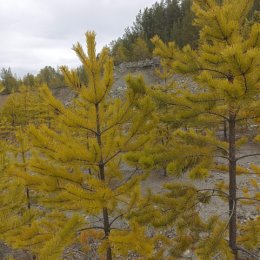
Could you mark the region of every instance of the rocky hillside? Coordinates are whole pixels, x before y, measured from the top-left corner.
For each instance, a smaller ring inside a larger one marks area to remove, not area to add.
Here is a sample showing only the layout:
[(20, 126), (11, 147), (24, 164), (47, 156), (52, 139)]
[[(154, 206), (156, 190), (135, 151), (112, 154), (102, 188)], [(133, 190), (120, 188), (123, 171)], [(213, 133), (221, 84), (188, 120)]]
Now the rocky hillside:
[[(149, 59), (145, 60), (136, 62), (129, 62), (121, 63), (120, 65), (116, 66), (115, 65), (114, 74), (114, 84), (112, 90), (112, 95), (115, 96), (121, 96), (124, 92), (125, 88), (126, 90), (125, 77), (129, 74), (131, 74), (135, 76), (139, 75), (143, 75), (145, 82), (149, 85), (155, 85), (160, 83), (160, 79), (154, 73), (155, 69), (159, 67), (159, 60), (157, 59)], [(61, 87), (59, 88), (53, 89), (53, 92), (55, 96), (66, 103), (71, 99), (73, 95), (70, 89), (66, 87)]]
[[(115, 67), (114, 72), (114, 84), (112, 90), (112, 96), (121, 96), (126, 88), (125, 77), (129, 74), (134, 75), (132, 76), (142, 75), (147, 85), (151, 86), (155, 86), (164, 82), (155, 74), (155, 70), (160, 66), (160, 61), (156, 58), (133, 62), (125, 62)], [(72, 98), (73, 94), (69, 88), (65, 87), (61, 87), (52, 90), (55, 96), (66, 103)], [(181, 75), (174, 75), (174, 80), (179, 84), (183, 84), (187, 85), (191, 88), (195, 88), (196, 84), (189, 78), (185, 77)]]
[[(160, 78), (154, 74), (155, 69), (159, 67), (160, 63), (157, 58), (153, 58), (135, 62), (125, 62), (115, 67), (114, 72), (114, 77), (115, 81), (113, 86), (112, 93), (113, 96), (121, 96), (126, 88), (125, 80), (125, 76), (129, 74), (136, 76), (139, 75), (143, 75), (145, 81), (147, 85), (156, 85), (162, 83)], [(74, 95), (70, 88), (64, 86), (52, 89), (55, 96), (66, 103), (70, 101)], [(174, 79), (180, 84), (188, 84), (192, 89), (195, 85), (191, 79), (184, 77), (180, 75), (174, 75)], [(8, 97), (8, 93), (0, 96), (0, 106), (2, 106)]]

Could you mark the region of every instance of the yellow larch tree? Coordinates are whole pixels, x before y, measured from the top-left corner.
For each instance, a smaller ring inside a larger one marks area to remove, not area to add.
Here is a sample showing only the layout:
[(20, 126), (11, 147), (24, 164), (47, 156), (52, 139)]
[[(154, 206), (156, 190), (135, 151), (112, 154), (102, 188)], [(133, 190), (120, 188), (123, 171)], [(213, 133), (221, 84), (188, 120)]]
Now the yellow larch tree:
[[(42, 95), (56, 113), (57, 117), (55, 119), (57, 125), (54, 130), (44, 126), (30, 128), (30, 137), (32, 138), (34, 155), (30, 163), (30, 170), (33, 174), (24, 176), (24, 179), (32, 191), (44, 193), (44, 198), (40, 199), (43, 206), (51, 212), (56, 211), (66, 212), (68, 216), (77, 213), (84, 218), (83, 228), (80, 224), (78, 228), (82, 242), (89, 240), (84, 238), (94, 237), (98, 242), (101, 259), (111, 260), (126, 256), (130, 253), (137, 253), (143, 260), (153, 253), (153, 243), (146, 235), (146, 228), (138, 226), (136, 222), (128, 218), (129, 214), (135, 207), (140, 206), (141, 197), (140, 182), (145, 178), (146, 174), (140, 174), (137, 167), (127, 166), (125, 159), (131, 160), (131, 156), (140, 151), (150, 138), (150, 131), (153, 127), (153, 119), (152, 114), (154, 106), (149, 97), (145, 97), (145, 84), (141, 77), (135, 78), (127, 77), (126, 81), (128, 86), (127, 93), (122, 100), (110, 96), (110, 92), (113, 82), (113, 63), (105, 47), (97, 56), (95, 48), (95, 36), (94, 32), (88, 32), (86, 36), (87, 48), (87, 54), (84, 53), (82, 46), (78, 43), (73, 48), (80, 59), (87, 75), (88, 81), (86, 86), (81, 82), (74, 70), (70, 71), (67, 67), (60, 68), (68, 84), (78, 93), (71, 107), (66, 107), (54, 97), (46, 86), (41, 89)], [(147, 161), (143, 157), (136, 165), (146, 165)], [(18, 175), (23, 178), (22, 173)]]
[[(36, 259), (42, 260), (45, 259), (56, 259), (63, 253), (64, 247), (76, 237), (76, 232), (81, 222), (81, 218), (77, 216), (67, 216), (62, 212), (46, 210), (39, 202), (39, 198), (43, 198), (44, 194), (29, 188), (35, 186), (30, 177), (31, 173), (29, 163), (31, 155), (31, 144), (26, 131), (26, 126), (28, 123), (24, 117), (21, 126), (15, 124), (11, 129), (11, 134), (12, 140), (1, 141), (0, 181), (1, 193), (0, 205), (1, 203), (0, 214), (1, 223), (0, 228), (0, 239), (13, 249), (21, 249)], [(47, 250), (52, 247), (51, 251)]]
[[(37, 88), (28, 87), (23, 85), (15, 92), (11, 93), (8, 97), (1, 110), (1, 137), (7, 141), (1, 141), (1, 169), (0, 171), (1, 203), (0, 216), (1, 220), (0, 235), (0, 239), (14, 249), (21, 249), (28, 252), (28, 254), (33, 255), (39, 259), (44, 259), (45, 252), (43, 251), (45, 247), (45, 243), (50, 244), (50, 240), (55, 236), (56, 238), (55, 242), (56, 248), (49, 256), (58, 252), (62, 252), (65, 245), (67, 240), (61, 241), (58, 245), (57, 240), (67, 227), (66, 224), (71, 225), (71, 236), (76, 234), (73, 231), (73, 227), (80, 222), (79, 218), (70, 219), (62, 213), (45, 211), (38, 203), (38, 199), (42, 194), (30, 190), (27, 180), (31, 173), (29, 167), (29, 163), (31, 155), (31, 145), (27, 133), (27, 128), (29, 124), (38, 125), (45, 123), (49, 125), (52, 123), (52, 112), (40, 96)], [(33, 182), (29, 184), (33, 187)]]
[[(224, 259), (231, 259), (227, 246), (224, 240), (226, 231), (228, 230), (228, 244), (233, 254), (233, 259), (238, 259), (238, 251), (253, 255), (247, 250), (256, 248), (259, 241), (259, 219), (249, 221), (245, 227), (237, 225), (237, 206), (241, 203), (246, 202), (253, 205), (259, 203), (259, 187), (257, 183), (257, 175), (252, 175), (253, 192), (248, 192), (249, 188), (237, 187), (237, 175), (241, 173), (259, 173), (259, 166), (252, 164), (250, 170), (239, 164), (243, 159), (249, 159), (254, 156), (260, 156), (259, 152), (244, 154), (239, 154), (239, 148), (249, 140), (244, 136), (239, 136), (239, 126), (246, 124), (259, 124), (260, 110), (259, 92), (260, 88), (260, 26), (258, 22), (254, 22), (249, 25), (246, 21), (247, 15), (253, 4), (253, 0), (243, 0), (239, 1), (231, 0), (218, 1), (214, 0), (194, 0), (192, 8), (196, 16), (194, 24), (200, 27), (200, 37), (198, 49), (194, 50), (189, 46), (179, 49), (173, 42), (165, 44), (157, 37), (152, 38), (155, 45), (155, 55), (160, 57), (164, 65), (176, 73), (181, 73), (191, 77), (198, 84), (194, 90), (185, 90), (175, 93), (165, 95), (158, 91), (158, 96), (162, 102), (172, 107), (168, 115), (174, 124), (179, 124), (189, 128), (177, 130), (174, 134), (172, 144), (168, 146), (173, 159), (167, 169), (173, 173), (180, 174), (188, 170), (191, 178), (206, 178), (209, 174), (209, 170), (227, 171), (229, 178), (228, 183), (216, 183), (215, 189), (203, 191), (206, 197), (217, 196), (222, 197), (229, 203), (229, 212), (228, 223), (218, 227), (215, 221), (214, 234), (198, 246), (197, 253), (199, 259), (213, 259), (219, 255)], [(227, 122), (227, 141), (223, 140), (217, 135), (224, 122)], [(245, 230), (250, 231), (250, 236), (246, 235)], [(215, 241), (214, 236), (223, 238)], [(260, 140), (257, 136), (254, 141)]]
[(52, 121), (52, 116), (51, 112), (41, 98), (39, 94), (38, 88), (33, 88), (23, 85), (22, 84), (17, 91), (10, 94), (7, 99), (4, 103), (1, 109), (1, 119), (0, 126), (1, 136), (10, 140), (11, 138), (15, 139), (15, 134), (16, 130), (20, 128), (24, 128), (30, 124), (35, 124), (37, 125), (45, 123), (50, 125)]

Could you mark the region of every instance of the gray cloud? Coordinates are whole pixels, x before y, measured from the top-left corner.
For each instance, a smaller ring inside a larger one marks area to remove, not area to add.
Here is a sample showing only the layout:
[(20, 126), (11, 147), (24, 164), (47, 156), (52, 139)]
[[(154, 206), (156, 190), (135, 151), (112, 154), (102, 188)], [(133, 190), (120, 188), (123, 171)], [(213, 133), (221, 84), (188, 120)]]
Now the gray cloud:
[(0, 0), (0, 67), (10, 67), (18, 76), (22, 76), (27, 72), (34, 73), (46, 65), (50, 65), (54, 67), (64, 64), (73, 67), (78, 66), (79, 62), (71, 49), (72, 45), (78, 41), (84, 44), (84, 33), (88, 30), (94, 30), (97, 34), (97, 48), (99, 49), (122, 35), (126, 26), (131, 26), (138, 11), (147, 6), (151, 6), (156, 0), (51, 0)]

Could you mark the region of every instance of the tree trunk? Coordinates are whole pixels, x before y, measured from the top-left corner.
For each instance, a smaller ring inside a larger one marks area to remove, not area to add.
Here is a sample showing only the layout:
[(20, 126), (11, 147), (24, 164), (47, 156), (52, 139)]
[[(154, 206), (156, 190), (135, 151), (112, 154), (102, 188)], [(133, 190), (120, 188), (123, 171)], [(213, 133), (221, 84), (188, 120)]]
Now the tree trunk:
[[(108, 241), (110, 233), (110, 229), (109, 218), (108, 210), (105, 206), (105, 208), (103, 208), (103, 227), (105, 235), (105, 237)], [(105, 181), (105, 174), (103, 161), (99, 164), (100, 176), (101, 180)], [(108, 245), (106, 254), (107, 256), (106, 260), (112, 260), (112, 250), (110, 246), (111, 245)]]
[(227, 122), (228, 121), (224, 120), (224, 131), (223, 129), (224, 135), (224, 141), (228, 142), (226, 141), (228, 141), (227, 132)]
[(234, 259), (237, 260), (237, 245), (236, 240), (237, 236), (236, 209), (237, 211), (236, 198), (236, 146), (235, 142), (236, 140), (235, 136), (236, 134), (236, 125), (235, 116), (231, 115), (229, 118), (229, 220), (229, 245), (232, 250), (234, 255)]
[[(100, 174), (99, 178), (103, 181), (105, 181), (105, 167), (102, 154), (102, 141), (100, 127), (100, 126), (99, 105), (97, 103), (95, 107), (96, 109), (96, 131), (97, 129), (96, 135), (97, 141), (101, 151), (101, 158), (99, 164), (99, 174)], [(105, 238), (108, 240), (109, 240), (110, 230), (109, 217), (108, 210), (105, 206), (103, 209), (103, 229), (105, 234)], [(112, 260), (112, 250), (109, 244), (108, 244), (106, 252), (106, 259), (108, 260)]]
[(30, 197), (30, 191), (28, 187), (26, 187), (26, 191), (27, 203), (27, 207), (30, 211), (31, 206)]
[(166, 166), (163, 167), (164, 177), (167, 177), (167, 170)]
[[(30, 210), (31, 206), (30, 194), (30, 190), (28, 186), (25, 187), (27, 202), (27, 209)], [(26, 160), (26, 155), (24, 151), (22, 153), (22, 158), (24, 166), (24, 172), (27, 173)]]
[[(110, 228), (109, 221), (109, 217), (107, 208), (103, 208), (103, 213), (104, 229), (106, 239), (108, 239), (110, 234)], [(107, 259), (108, 260), (112, 260), (112, 250), (109, 244), (106, 251)]]

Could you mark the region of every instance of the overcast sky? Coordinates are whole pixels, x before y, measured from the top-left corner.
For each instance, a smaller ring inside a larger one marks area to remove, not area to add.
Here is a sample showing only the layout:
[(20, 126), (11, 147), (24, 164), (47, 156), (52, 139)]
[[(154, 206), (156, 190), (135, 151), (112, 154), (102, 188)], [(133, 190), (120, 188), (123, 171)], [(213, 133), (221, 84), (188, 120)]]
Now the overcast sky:
[(71, 49), (72, 45), (78, 41), (84, 44), (84, 33), (88, 30), (94, 30), (97, 35), (97, 48), (99, 49), (113, 40), (121, 36), (127, 26), (131, 26), (139, 10), (145, 7), (149, 7), (157, 0), (0, 0), (0, 68), (5, 67), (11, 67), (12, 71), (21, 77), (28, 72), (36, 74), (38, 70), (46, 65), (52, 66), (56, 68), (59, 65), (66, 65), (73, 67), (80, 65), (77, 58)]

